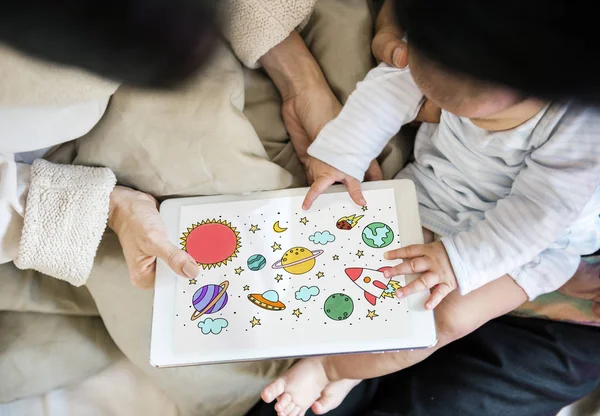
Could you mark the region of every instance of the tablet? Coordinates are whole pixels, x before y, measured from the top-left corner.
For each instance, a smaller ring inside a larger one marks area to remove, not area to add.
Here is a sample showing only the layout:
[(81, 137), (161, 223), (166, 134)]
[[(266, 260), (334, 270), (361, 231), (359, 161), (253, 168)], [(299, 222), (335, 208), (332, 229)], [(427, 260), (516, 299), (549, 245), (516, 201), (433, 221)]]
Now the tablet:
[(200, 265), (200, 276), (190, 280), (178, 276), (161, 260), (157, 265), (153, 313), (150, 363), (155, 366), (164, 367), (335, 354), (383, 352), (431, 347), (437, 340), (433, 313), (423, 308), (429, 293), (424, 292), (399, 300), (394, 295), (395, 291), (417, 276), (398, 276), (388, 280), (383, 275), (384, 270), (399, 262), (384, 260), (384, 252), (407, 245), (422, 243), (422, 233), (414, 184), (407, 179), (362, 184), (367, 205), (363, 208), (353, 203), (344, 186), (334, 186), (318, 198), (309, 211), (300, 208), (308, 188), (254, 193), (245, 195), (228, 195), (173, 199), (163, 202), (160, 211), (172, 242), (190, 254)]

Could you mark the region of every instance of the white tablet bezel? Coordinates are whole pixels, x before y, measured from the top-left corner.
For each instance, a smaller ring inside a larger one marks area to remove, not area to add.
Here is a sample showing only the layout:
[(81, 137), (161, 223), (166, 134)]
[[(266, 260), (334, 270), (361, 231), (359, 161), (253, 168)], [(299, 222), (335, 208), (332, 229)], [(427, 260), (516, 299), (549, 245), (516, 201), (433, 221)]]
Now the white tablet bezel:
[[(340, 345), (336, 343), (325, 343), (321, 341), (312, 346), (309, 354), (305, 347), (289, 346), (271, 351), (267, 349), (244, 351), (237, 350), (238, 356), (232, 357), (230, 351), (214, 352), (209, 361), (199, 353), (179, 354), (173, 353), (173, 313), (175, 306), (176, 279), (173, 278), (173, 273), (163, 261), (158, 261), (154, 294), (150, 362), (154, 367), (165, 367), (232, 362), (252, 361), (266, 359), (278, 359), (316, 355), (340, 354)], [(414, 329), (411, 336), (395, 339), (373, 340), (356, 342), (351, 346), (345, 344), (343, 354), (354, 353), (376, 353), (409, 349), (418, 349), (432, 347), (438, 342), (433, 313), (424, 309), (423, 305), (428, 297), (428, 292), (422, 292), (408, 298), (411, 320)], [(367, 183), (362, 185), (363, 190), (394, 189), (398, 214), (399, 233), (403, 245), (423, 243), (423, 239), (414, 184), (409, 180), (393, 180)], [(178, 244), (180, 221), (180, 207), (185, 206), (224, 202), (304, 196), (308, 188), (297, 188), (284, 190), (260, 192), (243, 195), (225, 195), (170, 199), (161, 203), (160, 212), (166, 225), (169, 238), (174, 244)], [(337, 185), (328, 189), (326, 193), (335, 193), (346, 192), (345, 186)], [(413, 281), (418, 275), (408, 275), (406, 281)]]

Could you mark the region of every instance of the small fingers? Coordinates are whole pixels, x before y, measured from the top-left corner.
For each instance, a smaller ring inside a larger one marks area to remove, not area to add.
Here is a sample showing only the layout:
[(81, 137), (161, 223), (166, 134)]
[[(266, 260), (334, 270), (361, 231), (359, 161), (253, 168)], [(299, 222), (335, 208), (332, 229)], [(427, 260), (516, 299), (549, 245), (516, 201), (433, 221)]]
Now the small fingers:
[(305, 197), (302, 207), (304, 210), (308, 210), (312, 205), (319, 195), (320, 195), (335, 182), (334, 178), (330, 176), (321, 176), (314, 181), (310, 187)]
[(418, 257), (404, 261), (396, 266), (395, 266), (384, 271), (384, 276), (388, 279), (399, 275), (403, 275), (416, 273), (420, 273), (428, 271), (431, 269), (431, 264), (429, 258), (425, 257)]
[(446, 284), (442, 283), (437, 285), (433, 290), (430, 297), (425, 304), (425, 308), (429, 310), (433, 309), (438, 306), (441, 301), (453, 290)]
[(440, 282), (439, 278), (436, 274), (432, 273), (424, 273), (418, 278), (397, 291), (396, 294), (398, 298), (403, 298), (422, 291), (428, 290), (436, 285)]
[(351, 198), (357, 205), (362, 206), (366, 206), (366, 201), (363, 195), (361, 190), (361, 186), (359, 181), (353, 178), (349, 178), (344, 181), (347, 187), (349, 194)]
[(408, 259), (416, 257), (423, 256), (425, 252), (425, 245), (421, 244), (412, 245), (389, 251), (384, 254), (385, 259), (390, 260), (404, 259)]

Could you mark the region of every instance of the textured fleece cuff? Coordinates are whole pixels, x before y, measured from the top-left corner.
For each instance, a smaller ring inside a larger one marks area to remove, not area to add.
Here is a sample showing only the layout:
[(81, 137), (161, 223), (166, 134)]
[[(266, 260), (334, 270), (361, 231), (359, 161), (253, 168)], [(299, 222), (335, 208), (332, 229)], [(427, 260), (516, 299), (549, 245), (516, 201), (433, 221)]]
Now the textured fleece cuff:
[(109, 209), (109, 197), (116, 183), (115, 175), (108, 168), (96, 168), (68, 165), (58, 165), (39, 159), (34, 162), (31, 173), (31, 182), (26, 204), (23, 230), (18, 255), (14, 265), (21, 269), (32, 269), (78, 286), (84, 285), (91, 271), (96, 251), (106, 226)]
[(292, 31), (305, 23), (310, 15), (317, 0), (293, 0), (289, 1), (273, 0), (231, 0), (226, 3), (226, 13), (229, 25), (226, 36), (230, 42), (236, 54), (243, 64), (250, 68), (257, 68), (259, 59), (271, 49), (287, 38)]

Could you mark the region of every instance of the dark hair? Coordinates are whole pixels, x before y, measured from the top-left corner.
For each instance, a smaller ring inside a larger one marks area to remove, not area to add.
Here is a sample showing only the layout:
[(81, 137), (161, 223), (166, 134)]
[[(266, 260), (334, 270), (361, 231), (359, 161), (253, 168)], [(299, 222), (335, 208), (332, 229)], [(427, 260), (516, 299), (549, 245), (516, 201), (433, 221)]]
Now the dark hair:
[(212, 0), (4, 0), (0, 4), (0, 42), (34, 56), (59, 63), (81, 67), (106, 77), (136, 85), (155, 87), (169, 86), (190, 75), (208, 60), (217, 43), (218, 34), (217, 1)]
[(577, 0), (394, 0), (397, 20), (406, 31), (410, 44), (415, 46), (423, 55), (449, 69), (478, 79), (508, 86), (524, 94), (551, 100), (575, 99), (587, 103), (600, 104), (600, 42), (596, 5), (593, 1)]

